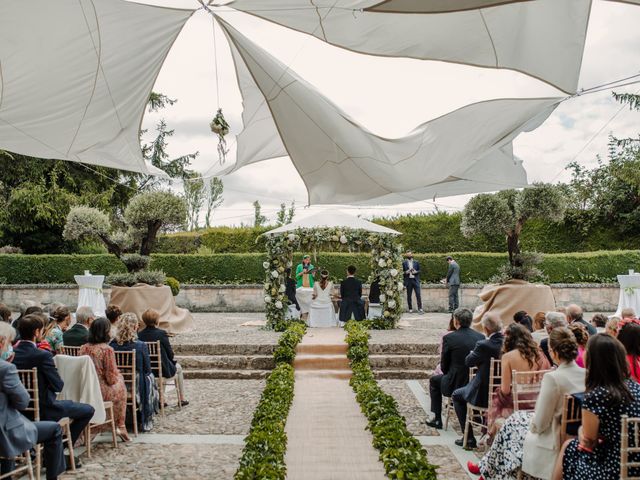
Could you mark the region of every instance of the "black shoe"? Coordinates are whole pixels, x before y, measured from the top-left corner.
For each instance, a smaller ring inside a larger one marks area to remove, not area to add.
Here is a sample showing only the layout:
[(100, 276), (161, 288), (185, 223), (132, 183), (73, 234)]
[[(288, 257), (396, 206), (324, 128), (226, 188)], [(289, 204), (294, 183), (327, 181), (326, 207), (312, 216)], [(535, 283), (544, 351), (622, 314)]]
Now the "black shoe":
[(443, 428), (443, 424), (441, 420), (437, 419), (433, 419), (426, 422), (426, 425), (432, 428), (439, 430)]
[(189, 401), (185, 400), (182, 400), (180, 403), (181, 406), (187, 406), (189, 405)]
[[(82, 465), (79, 458), (80, 457), (74, 456), (74, 461), (75, 465), (75, 469), (82, 468)], [(65, 456), (66, 464), (66, 469), (67, 471), (71, 470), (71, 465), (70, 456), (66, 455), (68, 456)]]
[[(478, 446), (477, 445), (475, 438), (468, 440), (466, 449), (474, 449)], [(463, 447), (464, 441), (463, 437), (459, 439), (455, 440), (454, 444), (460, 447)]]

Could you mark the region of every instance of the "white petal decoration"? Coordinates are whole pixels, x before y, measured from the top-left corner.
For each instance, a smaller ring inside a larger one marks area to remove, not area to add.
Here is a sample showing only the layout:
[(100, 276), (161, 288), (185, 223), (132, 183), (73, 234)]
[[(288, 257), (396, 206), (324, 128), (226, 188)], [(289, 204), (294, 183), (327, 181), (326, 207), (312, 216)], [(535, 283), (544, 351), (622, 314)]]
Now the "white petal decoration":
[[(270, 109), (271, 119), (265, 119), (266, 129), (276, 128), (286, 150), (307, 187), (310, 204), (376, 202), (389, 197), (397, 203), (397, 194), (413, 193), (424, 198), (443, 192), (470, 193), (526, 185), (526, 177), (520, 164), (510, 155), (511, 141), (520, 133), (536, 126), (547, 118), (562, 98), (523, 98), (490, 100), (469, 105), (425, 123), (406, 136), (394, 139), (380, 137), (363, 128), (306, 81), (263, 49), (249, 40), (219, 16), (220, 23), (230, 42), (233, 57), (236, 64), (245, 63), (254, 83), (266, 98), (265, 105)], [(268, 158), (268, 153), (256, 151), (252, 160)], [(243, 136), (238, 139), (238, 151), (242, 149)], [(241, 163), (251, 159), (239, 158)]]
[[(267, 9), (263, 0), (235, 0), (229, 6), (295, 30), (310, 34), (333, 45), (359, 52), (376, 55), (437, 60), (494, 68), (507, 68), (522, 72), (547, 82), (570, 94), (576, 91), (592, 0), (481, 1), (477, 0), (410, 0), (390, 2), (402, 6), (403, 13), (386, 13), (366, 10), (385, 7), (379, 0), (270, 0)], [(429, 14), (459, 6), (463, 11)], [(475, 5), (487, 8), (466, 9)]]
[(173, 43), (193, 11), (157, 7), (120, 0), (33, 0), (27, 3), (22, 0), (2, 0), (0, 4), (0, 148), (30, 156), (68, 160), (146, 173), (159, 171), (144, 163), (138, 138), (140, 126), (150, 92), (164, 60)]

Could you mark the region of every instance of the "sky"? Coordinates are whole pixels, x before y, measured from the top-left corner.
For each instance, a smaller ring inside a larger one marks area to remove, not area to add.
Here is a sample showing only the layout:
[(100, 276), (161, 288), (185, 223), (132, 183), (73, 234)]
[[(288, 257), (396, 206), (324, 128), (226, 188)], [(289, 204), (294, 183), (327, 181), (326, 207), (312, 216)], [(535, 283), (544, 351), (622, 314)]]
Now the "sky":
[[(555, 89), (516, 72), (486, 69), (430, 61), (376, 58), (339, 49), (307, 35), (292, 31), (240, 13), (226, 15), (242, 32), (304, 77), (364, 126), (376, 133), (388, 136), (400, 136), (429, 119), (478, 100), (516, 95), (523, 92), (534, 95), (555, 95)], [(241, 130), (242, 104), (227, 43), (219, 27), (215, 26), (215, 43), (211, 16), (200, 9), (188, 22), (175, 43), (153, 88), (179, 101), (159, 114), (146, 114), (143, 126), (151, 131), (161, 117), (176, 134), (169, 140), (169, 153), (179, 155), (196, 151), (200, 153), (193, 166), (202, 173), (217, 168), (217, 139), (209, 129), (209, 124), (218, 107), (222, 108), (234, 134)], [(612, 99), (610, 90), (576, 97), (563, 102), (542, 126), (530, 133), (521, 134), (514, 142), (514, 153), (523, 160), (530, 182), (565, 182), (571, 177), (564, 167), (573, 160), (587, 167), (596, 166), (598, 154), (606, 159), (608, 136), (612, 132), (619, 136), (636, 136), (640, 130), (640, 113), (623, 108)], [(253, 201), (259, 200), (267, 217), (272, 221), (281, 203), (295, 201), (298, 218), (322, 209), (335, 208), (366, 217), (462, 209), (470, 196), (445, 197), (406, 204), (380, 207), (316, 206), (308, 207), (305, 187), (289, 158), (280, 158), (248, 166), (222, 178), (225, 187), (224, 205), (215, 211), (214, 224), (234, 225), (253, 222)], [(594, 0), (579, 83), (585, 89), (640, 73), (640, 7), (601, 0)], [(150, 4), (194, 8), (198, 6), (197, 0), (143, 0)], [(618, 90), (632, 92), (640, 91), (640, 83)], [(233, 147), (232, 135), (227, 139)]]

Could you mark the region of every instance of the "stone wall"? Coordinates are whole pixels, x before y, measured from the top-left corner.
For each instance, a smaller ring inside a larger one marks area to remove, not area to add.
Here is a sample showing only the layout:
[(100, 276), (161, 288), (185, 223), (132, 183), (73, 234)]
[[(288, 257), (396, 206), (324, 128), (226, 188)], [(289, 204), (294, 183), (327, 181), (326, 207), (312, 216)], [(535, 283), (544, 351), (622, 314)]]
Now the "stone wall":
[[(178, 305), (196, 312), (205, 312), (224, 311), (235, 312), (264, 310), (261, 285), (183, 285), (177, 299)], [(552, 288), (558, 306), (565, 306), (571, 303), (580, 304), (586, 311), (599, 312), (611, 312), (617, 309), (619, 290), (618, 284), (554, 284)], [(53, 302), (60, 302), (75, 308), (77, 303), (77, 285), (1, 285), (0, 290), (0, 302), (4, 303), (14, 310), (18, 310), (21, 303), (26, 300), (32, 300), (46, 305)], [(448, 304), (448, 292), (445, 286), (428, 284), (422, 287), (423, 306), (426, 311), (446, 311)], [(462, 306), (474, 308), (480, 303), (477, 296), (483, 285), (463, 285), (460, 290)], [(105, 288), (104, 292), (107, 303), (110, 295), (110, 288)]]

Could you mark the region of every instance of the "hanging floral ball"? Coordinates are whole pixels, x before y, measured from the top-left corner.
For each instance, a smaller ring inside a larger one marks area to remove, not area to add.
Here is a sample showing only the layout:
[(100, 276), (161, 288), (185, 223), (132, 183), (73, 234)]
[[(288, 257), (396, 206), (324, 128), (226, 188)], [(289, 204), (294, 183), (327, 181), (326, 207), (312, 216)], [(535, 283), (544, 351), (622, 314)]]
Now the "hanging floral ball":
[(276, 301), (274, 305), (275, 305), (276, 308), (281, 309), (283, 308), (283, 305), (281, 301)]
[(263, 267), (265, 270), (269, 268), (270, 265), (268, 261), (264, 261), (266, 262), (263, 262)]

